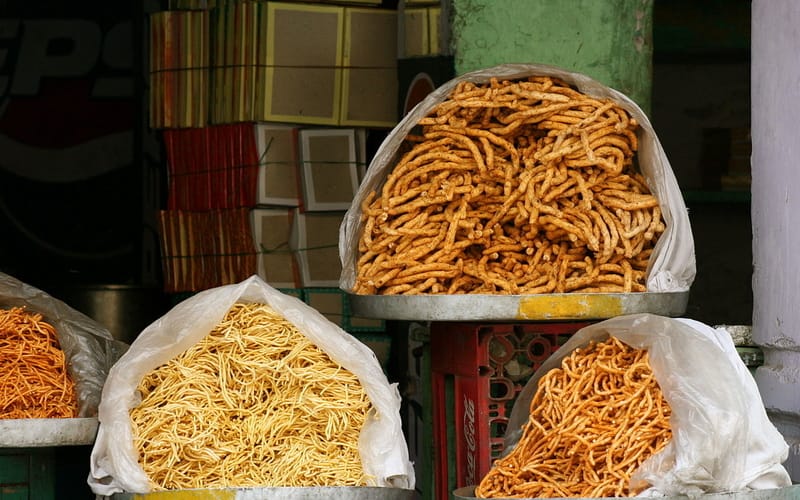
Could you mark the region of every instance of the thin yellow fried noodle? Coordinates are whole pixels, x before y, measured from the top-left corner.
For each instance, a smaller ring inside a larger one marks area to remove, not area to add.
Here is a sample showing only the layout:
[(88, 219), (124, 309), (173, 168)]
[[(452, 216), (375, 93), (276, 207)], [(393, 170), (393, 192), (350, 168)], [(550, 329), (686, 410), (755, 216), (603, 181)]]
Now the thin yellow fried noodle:
[(177, 357), (146, 375), (139, 386), (143, 401), (130, 412), (135, 444), (141, 465), (156, 489), (175, 489), (265, 486), (358, 486), (366, 483), (358, 448), (358, 438), (371, 405), (359, 381), (352, 373), (335, 363), (283, 317), (264, 304), (236, 304), (217, 327), (198, 343)]

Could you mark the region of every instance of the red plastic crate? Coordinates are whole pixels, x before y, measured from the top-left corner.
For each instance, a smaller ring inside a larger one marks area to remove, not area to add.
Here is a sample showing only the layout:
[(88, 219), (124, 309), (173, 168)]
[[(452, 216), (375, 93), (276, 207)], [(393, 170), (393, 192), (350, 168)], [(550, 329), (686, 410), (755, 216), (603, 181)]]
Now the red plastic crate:
[(493, 461), (504, 452), (503, 438), (514, 401), (532, 374), (569, 336), (590, 323), (491, 323), (487, 324), (469, 323), (433, 322), (430, 329), (431, 344), (435, 499), (448, 500), (453, 489), (476, 484), (489, 470)]

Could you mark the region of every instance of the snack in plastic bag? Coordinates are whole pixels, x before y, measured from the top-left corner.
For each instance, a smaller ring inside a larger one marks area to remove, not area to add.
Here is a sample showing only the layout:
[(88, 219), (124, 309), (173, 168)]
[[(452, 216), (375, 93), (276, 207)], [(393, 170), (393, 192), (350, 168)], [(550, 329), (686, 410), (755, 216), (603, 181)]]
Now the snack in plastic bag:
[(56, 330), (52, 325), (43, 319), (41, 314), (27, 311), (25, 308), (13, 307), (9, 309), (0, 308), (0, 373), (3, 377), (0, 381), (0, 393), (2, 397), (0, 408), (0, 418), (8, 419), (31, 418), (73, 418), (77, 416), (78, 406), (74, 381), (68, 372), (65, 356), (60, 347)]
[(640, 491), (629, 488), (631, 474), (647, 459), (664, 448), (671, 438), (669, 419), (671, 411), (650, 368), (647, 350), (632, 348), (613, 336), (574, 350), (562, 360), (560, 367), (550, 370), (539, 379), (536, 393), (530, 405), (530, 417), (517, 444), (509, 453), (496, 461), (475, 490), (476, 496), (484, 498), (524, 497), (529, 498), (552, 498), (570, 497), (587, 498), (632, 496)]
[(464, 293), (511, 294), (582, 292), (687, 291), (695, 276), (694, 245), (684, 202), (674, 174), (646, 115), (628, 97), (585, 76), (546, 65), (509, 64), (468, 73), (445, 83), (420, 102), (391, 132), (374, 157), (340, 228), (341, 289), (360, 294)]
[[(63, 355), (54, 352), (48, 355), (49, 363), (54, 363), (53, 376), (58, 370), (57, 365), (65, 366), (69, 381), (52, 381), (49, 387), (74, 384), (74, 395), (77, 406), (76, 411), (60, 414), (66, 417), (93, 417), (97, 415), (102, 389), (109, 369), (128, 347), (125, 343), (114, 339), (110, 332), (96, 321), (72, 308), (60, 300), (7, 274), (0, 273), (0, 307), (9, 311), (16, 310), (37, 318), (38, 327), (44, 329), (51, 326), (58, 345), (58, 349)], [(66, 396), (73, 391), (64, 387), (65, 391), (61, 391), (62, 396)], [(17, 354), (22, 357), (25, 353), (20, 349)], [(21, 418), (22, 412), (10, 418)], [(10, 364), (6, 366), (12, 371), (14, 367)], [(15, 347), (25, 349), (25, 345)], [(3, 377), (11, 381), (16, 379)], [(9, 320), (14, 318), (8, 315)]]
[[(242, 283), (206, 290), (182, 302), (141, 332), (124, 357), (111, 369), (100, 406), (100, 426), (91, 459), (90, 486), (98, 496), (122, 492), (147, 493), (155, 489), (197, 487), (276, 486), (309, 485), (300, 470), (291, 478), (292, 455), (321, 453), (309, 447), (309, 439), (323, 440), (330, 456), (319, 464), (306, 463), (311, 471), (315, 465), (348, 467), (340, 443), (357, 455), (361, 468), (356, 479), (338, 477), (336, 486), (367, 485), (413, 489), (414, 477), (399, 418), (400, 397), (395, 385), (390, 385), (373, 351), (297, 298), (283, 295), (255, 275)], [(191, 462), (203, 459), (212, 470), (208, 476), (186, 464), (175, 465), (181, 455)], [(159, 449), (159, 442), (175, 430), (177, 454)], [(321, 394), (326, 391), (350, 410), (343, 412), (322, 406), (336, 404)], [(251, 463), (225, 464), (227, 456), (239, 461), (243, 449)], [(156, 461), (147, 474), (139, 461)], [(175, 416), (170, 422), (169, 411), (161, 412), (160, 405), (170, 405)], [(321, 482), (336, 471), (317, 471)], [(280, 424), (269, 416), (270, 412), (283, 412)], [(303, 400), (319, 404), (317, 413), (312, 412)], [(222, 417), (235, 421), (235, 425), (217, 424)], [(280, 407), (271, 407), (264, 397), (273, 397)], [(195, 432), (197, 439), (178, 439)], [(339, 391), (353, 391), (345, 399)], [(159, 378), (170, 381), (160, 387)], [(214, 462), (221, 462), (223, 469), (215, 468)], [(287, 484), (265, 484), (276, 481)]]
[(367, 484), (358, 450), (358, 437), (372, 405), (354, 374), (334, 362), (291, 324), (264, 303), (237, 303), (208, 335), (182, 354), (148, 373), (139, 385), (142, 402), (130, 411), (135, 443), (141, 466), (152, 482), (154, 489), (273, 486), (361, 486)]
[(693, 320), (669, 318), (652, 314), (634, 314), (605, 320), (579, 330), (535, 372), (521, 392), (512, 410), (506, 436), (506, 449), (511, 451), (519, 440), (534, 393), (541, 378), (577, 348), (612, 336), (634, 348), (647, 350), (651, 368), (671, 410), (670, 423), (672, 437), (664, 449), (650, 457), (631, 476), (631, 490), (643, 489), (640, 496), (679, 495), (695, 496), (708, 493), (778, 488), (792, 484), (788, 474), (781, 464), (788, 456), (788, 445), (768, 418), (755, 381), (740, 358), (728, 334)]

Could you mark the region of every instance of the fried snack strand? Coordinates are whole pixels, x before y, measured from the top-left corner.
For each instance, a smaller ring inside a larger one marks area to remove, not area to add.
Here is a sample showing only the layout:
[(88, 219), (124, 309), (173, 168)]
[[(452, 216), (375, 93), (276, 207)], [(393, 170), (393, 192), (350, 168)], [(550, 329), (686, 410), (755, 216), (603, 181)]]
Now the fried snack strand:
[(630, 476), (646, 459), (664, 448), (672, 436), (669, 421), (671, 411), (655, 379), (649, 364), (647, 351), (632, 348), (611, 336), (608, 340), (577, 349), (562, 361), (561, 367), (550, 370), (541, 379), (530, 405), (530, 416), (519, 441), (509, 454), (497, 460), (475, 490), (476, 497), (491, 498), (617, 497), (634, 495), (642, 491), (629, 489)]
[[(569, 292), (646, 292), (646, 274), (650, 252), (665, 229), (659, 204), (636, 165), (638, 123), (613, 101), (587, 97), (558, 79), (533, 76), (527, 80), (501, 81), (494, 79), (485, 84), (463, 82), (419, 123), (420, 133), (408, 136), (401, 148), (402, 154), (378, 191), (370, 193), (361, 205), (362, 229), (359, 239), (354, 292), (359, 294), (468, 293), (503, 294)], [(560, 249), (563, 242), (574, 259), (590, 263), (586, 266), (573, 268), (541, 248)], [(406, 269), (436, 264), (455, 272), (422, 273), (398, 277)], [(602, 266), (611, 263), (621, 267), (624, 260), (631, 271), (624, 275), (604, 272)]]
[(360, 486), (367, 482), (358, 450), (358, 439), (371, 405), (359, 381), (352, 373), (335, 363), (291, 324), (266, 304), (235, 304), (217, 327), (199, 342), (177, 357), (147, 374), (138, 386), (143, 402), (130, 411), (135, 446), (141, 466), (151, 481), (154, 490), (200, 488), (271, 486)]
[(0, 309), (0, 398), (0, 418), (7, 419), (50, 418), (75, 418), (78, 413), (78, 405), (74, 382), (67, 370), (67, 365), (64, 353), (60, 347), (55, 328), (43, 319), (41, 314), (28, 311), (20, 307), (14, 307), (9, 309)]

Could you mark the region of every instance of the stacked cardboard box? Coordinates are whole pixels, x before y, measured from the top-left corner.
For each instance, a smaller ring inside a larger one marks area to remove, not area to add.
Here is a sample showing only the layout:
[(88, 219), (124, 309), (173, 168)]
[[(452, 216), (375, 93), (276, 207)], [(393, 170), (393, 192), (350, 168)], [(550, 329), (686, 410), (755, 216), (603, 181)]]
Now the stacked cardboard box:
[(238, 282), (247, 278), (256, 272), (256, 258), (249, 220), (249, 208), (199, 211), (164, 210), (159, 213), (159, 229), (162, 251), (162, 264), (164, 279), (164, 291), (169, 293), (194, 292), (217, 286)]
[(277, 288), (295, 289), (299, 287), (298, 269), (294, 254), (289, 242), (292, 229), (294, 212), (290, 209), (282, 208), (257, 208), (252, 211), (252, 222), (255, 250), (258, 256), (257, 272), (266, 282)]
[(256, 193), (257, 205), (264, 206), (299, 207), (302, 203), (298, 165), (299, 161), (298, 153), (299, 127), (295, 125), (266, 123), (256, 123), (254, 127), (259, 167)]
[[(382, 333), (385, 329), (385, 321), (380, 319), (364, 318), (353, 315), (350, 303), (350, 296), (338, 288), (317, 287), (304, 289), (304, 297), (306, 302), (320, 312), (330, 320), (351, 333), (360, 333), (367, 337), (371, 334)], [(371, 338), (376, 341), (380, 336), (376, 335)]]
[(390, 10), (329, 5), (297, 4), (271, 1), (268, 5), (266, 36), (267, 52), (264, 71), (265, 93), (262, 120), (328, 125), (390, 127), (396, 123), (397, 117), (395, 105), (397, 92), (396, 61), (397, 14)]
[(163, 132), (169, 180), (167, 206), (173, 210), (193, 210), (197, 211), (228, 208), (251, 207), (255, 205), (256, 191), (252, 188), (256, 183), (259, 165), (252, 124), (237, 123), (199, 128), (167, 129)]
[(266, 123), (257, 123), (256, 128), (260, 165), (258, 206), (253, 212), (254, 239), (259, 255), (259, 274), (276, 287), (302, 289), (306, 301), (335, 323), (350, 331), (383, 331), (385, 322), (351, 316), (347, 296), (337, 288), (341, 271), (338, 249), (338, 231), (364, 172), (367, 161), (367, 130), (363, 128), (321, 127)]
[(203, 10), (193, 11), (166, 11), (154, 13), (150, 17), (150, 50), (149, 54), (150, 66), (150, 127), (157, 128), (202, 127), (208, 123), (208, 94), (210, 85), (208, 69), (210, 60), (209, 41), (209, 13)]
[(150, 78), (152, 92), (150, 124), (153, 128), (201, 127), (210, 122), (216, 124), (262, 121), (342, 126), (393, 127), (397, 120), (397, 11), (389, 9), (322, 3), (225, 0), (215, 2), (213, 8), (205, 10), (163, 11), (151, 15), (151, 55)]
[(440, 25), (442, 9), (438, 2), (422, 1), (413, 1), (405, 0), (399, 20), (399, 32), (401, 37), (400, 48), (400, 58), (423, 57), (442, 54), (442, 45)]
[[(398, 15), (395, 9), (377, 8), (378, 0), (314, 2), (212, 0), (176, 0), (182, 9), (152, 14), (151, 88), (151, 127), (162, 129), (167, 154), (169, 186), (167, 209), (160, 214), (165, 289), (174, 293), (189, 293), (243, 279), (242, 272), (257, 273), (272, 285), (316, 303), (341, 324), (360, 331), (382, 330), (383, 322), (350, 317), (345, 295), (337, 289), (341, 267), (338, 255), (338, 230), (366, 169), (368, 134), (395, 126), (398, 114), (397, 43)], [(208, 222), (229, 212), (237, 214), (230, 224)], [(221, 265), (223, 258), (231, 258), (230, 265)], [(219, 264), (225, 272), (208, 269)]]
[(359, 158), (359, 152), (364, 153), (358, 143), (364, 132), (349, 128), (323, 129), (302, 129), (299, 134), (300, 146), (301, 178), (302, 178), (304, 207), (306, 211), (344, 211), (349, 208), (359, 184), (358, 164), (365, 161)]
[[(209, 9), (214, 8), (217, 4), (217, 0), (169, 0), (168, 5), (169, 9), (179, 9), (190, 10)], [(307, 3), (313, 3), (343, 5), (381, 6), (383, 0), (283, 0), (288, 2)]]
[(401, 0), (399, 7), (399, 25), (398, 94), (398, 107), (402, 117), (431, 92), (455, 76), (454, 61), (449, 49), (450, 43), (448, 17), (449, 2), (443, 2), (435, 0)]
[(363, 8), (344, 8), (344, 34), (341, 114), (339, 124), (346, 126), (392, 127), (398, 120), (396, 104), (398, 87), (396, 69), (397, 49), (397, 15), (395, 11)]

